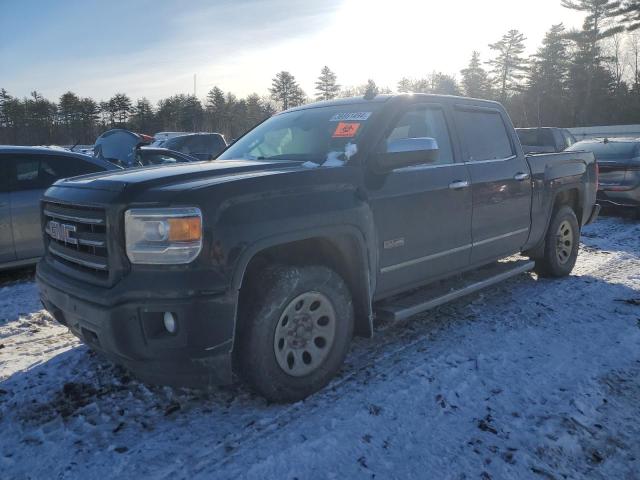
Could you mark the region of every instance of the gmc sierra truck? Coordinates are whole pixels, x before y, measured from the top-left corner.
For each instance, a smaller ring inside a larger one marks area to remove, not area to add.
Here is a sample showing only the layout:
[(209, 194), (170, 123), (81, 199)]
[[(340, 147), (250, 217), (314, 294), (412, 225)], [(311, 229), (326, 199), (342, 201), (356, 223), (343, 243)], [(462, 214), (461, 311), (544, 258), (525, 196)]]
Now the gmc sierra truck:
[(42, 224), (47, 250), (36, 271), (43, 304), (55, 318), (91, 347), (150, 383), (200, 387), (232, 382), (235, 373), (266, 398), (276, 401), (300, 400), (325, 386), (341, 367), (353, 335), (372, 336), (375, 317), (402, 319), (531, 269), (541, 276), (568, 276), (576, 262), (581, 227), (596, 218), (597, 167), (592, 153), (576, 152), (525, 156), (509, 117), (499, 103), (465, 98), (416, 94), (345, 99), (308, 105), (275, 115), (242, 136), (214, 161), (145, 168), (78, 177), (55, 183), (42, 200)]

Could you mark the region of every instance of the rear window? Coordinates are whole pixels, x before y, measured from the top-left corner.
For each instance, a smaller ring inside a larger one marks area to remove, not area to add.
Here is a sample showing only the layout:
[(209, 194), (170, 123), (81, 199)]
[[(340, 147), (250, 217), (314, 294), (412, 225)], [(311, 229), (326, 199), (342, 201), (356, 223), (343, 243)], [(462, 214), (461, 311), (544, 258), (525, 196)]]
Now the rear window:
[(555, 145), (553, 134), (551, 130), (528, 129), (526, 130), (516, 130), (522, 145), (531, 146), (545, 146), (554, 147)]
[(480, 161), (509, 158), (515, 154), (502, 117), (498, 111), (472, 110), (457, 110), (456, 118), (461, 134), (464, 151), (464, 161)]
[(585, 150), (593, 152), (597, 160), (625, 158), (632, 158), (639, 155), (640, 143), (634, 142), (618, 142), (612, 141), (607, 143), (601, 142), (597, 143), (593, 142), (584, 143), (580, 142), (571, 146), (568, 150), (572, 151), (581, 150)]

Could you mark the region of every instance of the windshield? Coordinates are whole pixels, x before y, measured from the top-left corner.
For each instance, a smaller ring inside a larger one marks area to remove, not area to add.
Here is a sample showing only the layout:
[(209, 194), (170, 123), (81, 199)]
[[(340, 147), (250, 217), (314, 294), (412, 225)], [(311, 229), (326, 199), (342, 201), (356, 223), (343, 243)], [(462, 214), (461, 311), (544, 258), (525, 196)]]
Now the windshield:
[(372, 117), (381, 105), (377, 103), (358, 104), (313, 108), (285, 113), (272, 117), (252, 130), (227, 149), (218, 159), (280, 160), (306, 161), (325, 165), (329, 162), (344, 162), (357, 152), (357, 143), (372, 120)]

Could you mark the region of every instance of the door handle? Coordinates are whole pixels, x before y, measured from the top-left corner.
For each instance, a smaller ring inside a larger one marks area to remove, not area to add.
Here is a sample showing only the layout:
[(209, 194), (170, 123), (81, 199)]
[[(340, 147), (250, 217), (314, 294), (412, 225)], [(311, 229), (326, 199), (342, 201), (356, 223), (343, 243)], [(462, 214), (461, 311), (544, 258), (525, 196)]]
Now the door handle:
[(455, 181), (449, 184), (449, 189), (456, 190), (458, 190), (466, 188), (470, 185), (469, 181)]
[(528, 173), (517, 173), (514, 177), (515, 180), (518, 181), (524, 181), (529, 179), (530, 178), (530, 174)]

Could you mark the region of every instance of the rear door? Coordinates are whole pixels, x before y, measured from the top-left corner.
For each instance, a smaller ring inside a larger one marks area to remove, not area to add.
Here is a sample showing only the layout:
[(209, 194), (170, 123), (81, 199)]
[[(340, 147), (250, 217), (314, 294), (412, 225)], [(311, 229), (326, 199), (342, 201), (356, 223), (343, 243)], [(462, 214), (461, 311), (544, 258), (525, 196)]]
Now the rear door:
[(10, 200), (12, 208), (12, 228), (17, 260), (39, 257), (43, 252), (43, 245), (40, 220), (40, 200), (45, 190), (56, 181), (63, 178), (105, 170), (94, 164), (75, 157), (43, 154), (13, 156), (9, 162), (10, 174)]
[(519, 251), (528, 238), (531, 222), (531, 202), (532, 186), (529, 166), (524, 156), (514, 143), (514, 133), (505, 114), (498, 109), (480, 107), (458, 106), (455, 110), (455, 117), (463, 152), (463, 157), (471, 176), (473, 204), (472, 233), (473, 248), (471, 255), (471, 264), (477, 264), (490, 261)]
[(471, 246), (471, 190), (466, 166), (458, 160), (453, 144), (451, 124), (447, 109), (438, 104), (425, 104), (419, 103), (406, 107), (392, 124), (381, 143), (381, 148), (392, 139), (430, 137), (436, 139), (439, 147), (439, 157), (434, 163), (396, 169), (378, 177), (378, 181), (371, 185), (369, 195), (377, 230), (379, 259), (378, 296), (420, 284), (468, 266)]
[(7, 166), (6, 155), (0, 155), (0, 264), (16, 260), (11, 222), (11, 209)]

